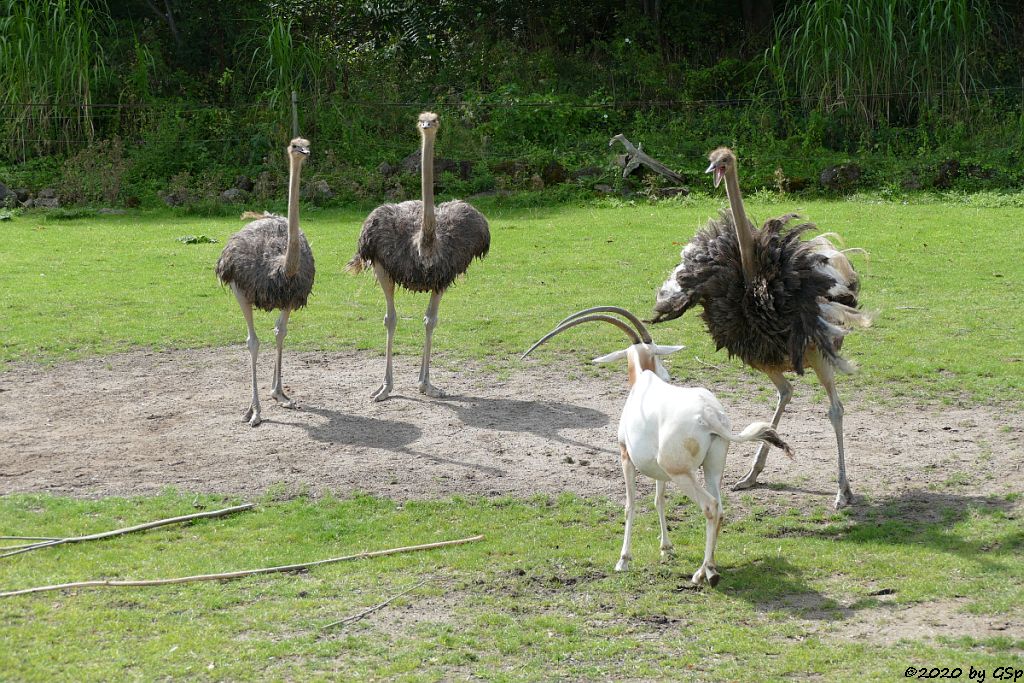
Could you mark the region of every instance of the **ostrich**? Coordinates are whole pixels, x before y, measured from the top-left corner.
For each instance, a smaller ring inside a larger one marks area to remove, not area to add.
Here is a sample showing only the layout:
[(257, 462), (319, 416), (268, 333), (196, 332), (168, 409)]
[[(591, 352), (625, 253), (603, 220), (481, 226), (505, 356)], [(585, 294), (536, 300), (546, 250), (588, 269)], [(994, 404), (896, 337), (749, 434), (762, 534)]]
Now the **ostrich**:
[(410, 291), (431, 293), (424, 319), (425, 339), (418, 386), (420, 392), (431, 397), (443, 397), (445, 392), (431, 384), (429, 376), (432, 335), (438, 319), (438, 308), (442, 295), (458, 276), (464, 273), (474, 258), (483, 258), (489, 252), (490, 238), (487, 219), (476, 208), (461, 200), (448, 201), (434, 208), (433, 187), (433, 147), (439, 124), (436, 113), (422, 112), (417, 120), (421, 138), (421, 175), (422, 201), (383, 204), (372, 211), (363, 223), (356, 253), (345, 269), (356, 274), (370, 264), (386, 298), (386, 362), (383, 384), (371, 395), (376, 402), (388, 398), (393, 387), (392, 344), (397, 322), (394, 295), (396, 283)]
[[(707, 173), (713, 173), (716, 188), (724, 177), (731, 211), (722, 211), (719, 219), (711, 219), (682, 250), (682, 261), (657, 293), (653, 323), (677, 318), (699, 302), (703, 308), (702, 317), (717, 347), (768, 375), (780, 394), (771, 426), (776, 427), (793, 391), (783, 372), (793, 371), (802, 375), (807, 365), (815, 371), (831, 403), (827, 414), (835, 432), (838, 450), (838, 492), (834, 503), (837, 509), (852, 502), (852, 493), (846, 476), (843, 439), (843, 407), (836, 390), (835, 373), (853, 373), (854, 365), (839, 355), (844, 336), (855, 327), (868, 327), (872, 319), (858, 309), (859, 278), (844, 253), (836, 248), (825, 234), (804, 242), (799, 236), (816, 226), (806, 223), (786, 229), (795, 213), (768, 220), (759, 231), (748, 221), (739, 188), (735, 154), (724, 146), (710, 153)], [(734, 486), (734, 490), (752, 487), (765, 464), (768, 447), (761, 445), (749, 473)]]
[(237, 298), (248, 327), (247, 345), (251, 356), (252, 382), (252, 398), (243, 420), (255, 428), (261, 421), (261, 411), (256, 378), (256, 363), (260, 343), (253, 323), (253, 306), (268, 311), (280, 308), (280, 315), (274, 327), (277, 349), (271, 396), (285, 408), (293, 408), (295, 404), (284, 392), (281, 377), (282, 349), (291, 312), (306, 305), (314, 280), (315, 270), (312, 252), (305, 236), (299, 228), (299, 184), (301, 168), (310, 152), (308, 140), (297, 138), (291, 141), (287, 149), (290, 167), (287, 220), (279, 216), (269, 216), (252, 221), (229, 239), (216, 265), (216, 273), (221, 282), (229, 285)]

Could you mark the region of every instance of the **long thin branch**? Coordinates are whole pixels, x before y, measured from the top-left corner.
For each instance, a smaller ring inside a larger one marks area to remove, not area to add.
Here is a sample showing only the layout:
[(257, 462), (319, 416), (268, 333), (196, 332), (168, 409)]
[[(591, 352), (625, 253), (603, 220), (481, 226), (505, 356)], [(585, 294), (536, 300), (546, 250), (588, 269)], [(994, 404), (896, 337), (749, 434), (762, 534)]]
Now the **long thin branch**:
[(0, 554), (0, 558), (3, 558), (42, 548), (71, 543), (102, 539), (171, 524), (198, 519), (223, 516), (253, 508), (255, 504), (247, 503), (242, 505), (211, 511), (170, 518), (119, 529), (84, 536), (63, 538), (33, 544), (23, 548)]
[(25, 536), (0, 536), (0, 540), (15, 540), (38, 541), (47, 541), (60, 540), (55, 537), (47, 537)]
[(166, 579), (140, 580), (97, 580), (42, 586), (0, 593), (0, 598), (43, 592), (77, 588), (102, 587), (150, 586), (177, 584), (192, 582), (234, 579), (247, 576), (280, 572), (290, 572), (306, 570), (320, 565), (429, 549), (475, 542), (484, 539), (482, 534), (473, 537), (377, 551), (368, 552), (305, 563), (213, 574), (198, 575)]
[(364, 610), (356, 614), (325, 625), (320, 629), (325, 630), (338, 625), (343, 625), (357, 621), (374, 612), (381, 609), (398, 598), (407, 594), (425, 584), (427, 580), (425, 579), (413, 586), (393, 596), (378, 604)]

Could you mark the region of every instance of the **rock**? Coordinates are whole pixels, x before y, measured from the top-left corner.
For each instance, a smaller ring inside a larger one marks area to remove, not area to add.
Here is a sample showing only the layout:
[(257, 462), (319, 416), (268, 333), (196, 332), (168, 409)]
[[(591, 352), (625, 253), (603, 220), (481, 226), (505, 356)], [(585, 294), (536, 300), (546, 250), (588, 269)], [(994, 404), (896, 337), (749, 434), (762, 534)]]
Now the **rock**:
[(219, 197), (220, 201), (226, 203), (234, 203), (245, 200), (248, 196), (248, 192), (237, 187), (232, 187), (222, 192)]
[(593, 188), (596, 191), (605, 194), (610, 194), (614, 193), (614, 188), (609, 185), (600, 183), (594, 185)]
[(30, 191), (26, 188), (16, 188), (12, 190), (16, 196), (19, 203), (23, 203), (29, 200), (30, 196)]
[(254, 188), (254, 182), (248, 176), (240, 175), (235, 178), (234, 187), (247, 193), (252, 191)]
[(679, 196), (687, 196), (690, 192), (690, 188), (683, 186), (679, 186), (675, 187), (671, 187), (657, 188), (655, 191), (656, 196), (660, 198), (669, 198)]
[(851, 163), (846, 163), (830, 167), (821, 172), (819, 180), (820, 184), (826, 189), (832, 191), (841, 192), (849, 190), (855, 187), (861, 176), (861, 169), (857, 164)]
[(529, 189), (534, 190), (540, 190), (544, 189), (545, 185), (544, 181), (539, 174), (533, 174), (529, 181)]
[(311, 200), (328, 200), (333, 198), (334, 194), (326, 180), (322, 179), (315, 179), (306, 184), (302, 189), (300, 193), (302, 197)]
[(584, 178), (601, 176), (604, 173), (603, 169), (597, 166), (590, 166), (573, 171), (570, 176), (572, 180), (579, 180)]
[(44, 188), (39, 191), (37, 198), (48, 199), (56, 199), (57, 195), (56, 191), (52, 188)]
[(377, 170), (381, 175), (385, 177), (389, 177), (393, 175), (398, 171), (398, 167), (392, 165), (385, 161), (378, 165)]
[(34, 199), (33, 206), (37, 208), (60, 208), (59, 200), (55, 197), (38, 197)]
[[(448, 158), (438, 157), (434, 159), (434, 172), (435, 178), (445, 172), (452, 172), (462, 176), (462, 170), (459, 164), (468, 162), (458, 162)], [(419, 175), (421, 166), (421, 153), (417, 151), (410, 154), (399, 163), (399, 170), (404, 173)]]
[(525, 162), (517, 160), (509, 160), (507, 161), (499, 162), (491, 167), (493, 172), (497, 174), (511, 176), (521, 175), (527, 171), (527, 165)]
[(13, 206), (18, 200), (16, 193), (8, 188), (8, 187), (0, 181), (0, 206)]
[(916, 191), (922, 189), (923, 186), (917, 173), (913, 172), (905, 178), (901, 184), (902, 189), (909, 191)]
[(169, 207), (176, 207), (184, 205), (187, 201), (187, 197), (183, 192), (181, 193), (174, 191), (170, 192), (158, 191), (158, 197)]
[(960, 162), (954, 159), (950, 159), (942, 162), (939, 166), (935, 177), (933, 183), (936, 188), (947, 189), (953, 185), (953, 181), (960, 176)]
[(558, 161), (552, 161), (545, 165), (540, 174), (543, 181), (547, 186), (564, 183), (568, 180), (568, 172)]

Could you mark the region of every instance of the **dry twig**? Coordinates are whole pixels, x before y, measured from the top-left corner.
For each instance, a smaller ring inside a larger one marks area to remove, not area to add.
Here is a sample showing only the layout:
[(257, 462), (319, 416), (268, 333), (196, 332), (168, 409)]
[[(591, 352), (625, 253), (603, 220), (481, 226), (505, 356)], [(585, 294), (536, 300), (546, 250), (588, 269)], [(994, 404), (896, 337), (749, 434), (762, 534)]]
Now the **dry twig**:
[(42, 586), (4, 592), (0, 592), (0, 598), (43, 592), (77, 588), (104, 587), (153, 586), (205, 581), (225, 580), (260, 574), (303, 571), (313, 567), (338, 562), (369, 558), (468, 543), (482, 540), (484, 536), (478, 535), (473, 537), (377, 551), (367, 552), (305, 563), (230, 572), (163, 579), (143, 580), (97, 580)]
[(253, 508), (255, 504), (247, 503), (242, 505), (211, 511), (170, 518), (119, 529), (83, 536), (54, 539), (24, 546), (15, 546), (19, 548), (0, 554), (0, 559), (42, 548), (71, 543), (102, 539), (170, 524), (204, 518), (218, 517)]
[(425, 579), (415, 585), (389, 598), (384, 601), (365, 610), (359, 613), (325, 625), (321, 629), (325, 630), (335, 626), (348, 624), (357, 621), (374, 612), (384, 607), (398, 598), (407, 594), (425, 584), (427, 580)]

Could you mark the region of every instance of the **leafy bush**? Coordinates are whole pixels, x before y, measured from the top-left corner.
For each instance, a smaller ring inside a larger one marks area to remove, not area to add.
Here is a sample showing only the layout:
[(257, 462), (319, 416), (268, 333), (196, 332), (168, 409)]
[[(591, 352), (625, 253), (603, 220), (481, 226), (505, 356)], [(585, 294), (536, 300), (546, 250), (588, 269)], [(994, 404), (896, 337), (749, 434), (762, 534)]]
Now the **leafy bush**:
[(118, 200), (121, 188), (122, 180), (129, 166), (129, 162), (124, 153), (124, 145), (120, 139), (97, 142), (85, 148), (65, 161), (61, 170), (60, 195), (64, 202), (74, 204), (104, 202), (111, 204)]

